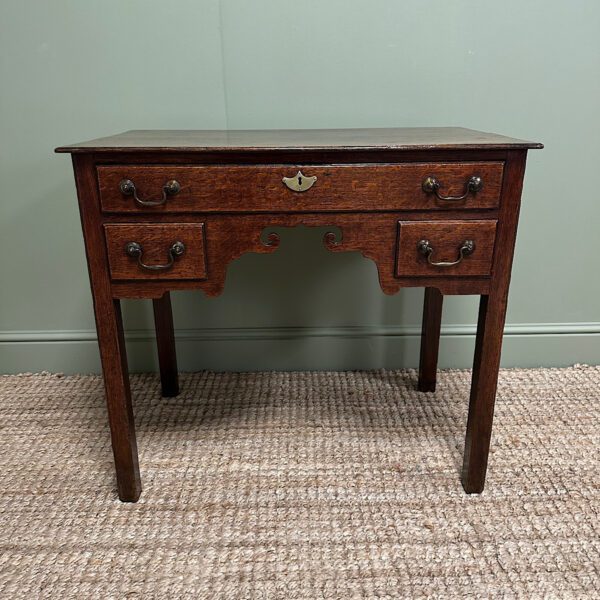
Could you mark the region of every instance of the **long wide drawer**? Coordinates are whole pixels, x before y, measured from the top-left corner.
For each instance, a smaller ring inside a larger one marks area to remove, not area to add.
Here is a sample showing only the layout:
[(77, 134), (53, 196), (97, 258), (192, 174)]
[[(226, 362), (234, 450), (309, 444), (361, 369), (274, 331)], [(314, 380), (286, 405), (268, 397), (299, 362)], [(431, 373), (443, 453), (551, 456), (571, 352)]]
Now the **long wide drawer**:
[(499, 203), (504, 163), (497, 161), (482, 162), (327, 165), (323, 166), (298, 165), (144, 166), (101, 166), (97, 168), (102, 210), (109, 213), (156, 212), (176, 213), (187, 212), (328, 211), (395, 210), (494, 209)]
[(491, 272), (496, 232), (497, 220), (471, 220), (460, 221), (398, 221), (398, 240), (396, 260), (396, 276), (489, 276)]
[(170, 224), (104, 224), (111, 279), (116, 280), (151, 280), (162, 279), (201, 280), (206, 278), (206, 266), (204, 228), (202, 223)]

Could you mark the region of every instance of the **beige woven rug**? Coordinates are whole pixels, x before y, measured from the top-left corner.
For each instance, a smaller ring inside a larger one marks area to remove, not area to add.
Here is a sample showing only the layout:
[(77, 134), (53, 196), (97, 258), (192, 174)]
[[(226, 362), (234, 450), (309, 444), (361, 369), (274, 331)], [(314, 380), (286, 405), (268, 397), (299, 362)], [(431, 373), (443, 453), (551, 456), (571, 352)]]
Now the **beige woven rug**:
[(600, 598), (599, 439), (600, 367), (576, 367), (558, 370), (504, 370), (501, 375), (491, 462), (486, 490), (482, 496), (465, 496), (459, 482), (470, 372), (442, 372), (436, 394), (417, 394), (415, 371), (329, 373), (183, 374), (181, 394), (177, 399), (161, 399), (156, 376), (132, 377), (144, 491), (139, 504), (120, 504), (116, 499), (101, 380), (95, 376), (26, 375), (0, 377), (0, 598), (92, 598), (321, 599), (455, 597)]

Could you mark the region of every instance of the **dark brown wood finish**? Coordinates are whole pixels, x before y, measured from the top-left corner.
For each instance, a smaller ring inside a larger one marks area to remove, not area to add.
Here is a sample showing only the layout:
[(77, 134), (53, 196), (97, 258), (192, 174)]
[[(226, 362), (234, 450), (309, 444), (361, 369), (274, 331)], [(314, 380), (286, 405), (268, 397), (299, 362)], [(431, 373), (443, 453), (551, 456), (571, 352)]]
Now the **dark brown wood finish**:
[[(105, 212), (121, 213), (132, 212), (136, 213), (235, 212), (249, 212), (362, 211), (486, 209), (497, 208), (499, 202), (503, 165), (501, 161), (459, 163), (417, 163), (390, 165), (375, 164), (318, 166), (297, 164), (293, 165), (193, 166), (98, 166), (98, 177), (102, 207)], [(483, 182), (483, 190), (468, 194), (463, 201), (445, 201), (423, 191), (422, 181), (430, 175), (440, 179), (441, 195), (462, 195), (470, 176), (480, 176)], [(163, 188), (169, 180), (176, 180), (182, 189), (159, 206), (143, 206), (130, 195), (124, 195), (118, 186), (122, 180), (133, 180), (140, 199), (146, 202), (161, 201)], [(306, 176), (316, 176), (317, 180), (310, 189), (300, 193), (291, 190), (282, 184), (282, 177), (294, 177), (300, 171)]]
[(437, 372), (443, 301), (443, 295), (437, 288), (425, 287), (420, 355), (419, 368), (418, 390), (422, 392), (434, 392), (436, 388)]
[[(119, 298), (153, 298), (163, 396), (178, 394), (175, 344), (169, 291), (180, 289), (201, 289), (210, 297), (222, 293), (229, 263), (248, 252), (269, 253), (278, 250), (280, 228), (303, 226), (325, 228), (323, 242), (331, 252), (356, 251), (376, 263), (383, 292), (393, 294), (403, 287), (426, 287), (418, 389), (432, 392), (435, 388), (443, 294), (478, 294), (481, 298), (462, 480), (466, 492), (481, 492), (485, 480), (503, 328), (526, 152), (542, 145), (460, 128), (422, 128), (312, 131), (261, 131), (131, 132), (57, 149), (72, 153), (95, 310), (120, 499), (135, 502), (141, 490)], [(421, 190), (424, 177), (433, 175), (440, 183), (440, 195), (460, 195), (473, 174), (482, 177), (483, 188), (460, 201), (441, 201)], [(120, 179), (132, 179), (141, 200), (160, 200), (165, 182), (175, 178), (181, 185), (180, 193), (169, 196), (164, 206), (145, 207), (120, 191)], [(434, 249), (430, 261), (455, 261), (462, 241), (474, 240), (476, 249), (453, 267), (431, 265), (417, 247), (420, 239), (428, 239)], [(130, 241), (143, 245), (142, 263), (150, 267), (169, 263), (173, 242), (184, 242), (185, 252), (174, 257), (168, 270), (147, 269), (125, 250)], [(298, 170), (318, 180), (308, 191), (294, 192), (284, 185), (281, 178), (295, 175)]]
[[(400, 221), (398, 225), (399, 229), (399, 238), (396, 271), (396, 276), (488, 276), (491, 272), (496, 226), (496, 221), (491, 219), (484, 221), (457, 221), (451, 220), (435, 222), (431, 221)], [(433, 250), (429, 259), (434, 262), (456, 262), (459, 257), (459, 249), (465, 241), (473, 241), (475, 246), (472, 253), (461, 258), (459, 262), (452, 266), (437, 266), (428, 262), (428, 258), (417, 250), (420, 240), (427, 240)]]
[[(151, 279), (197, 279), (201, 280), (206, 278), (206, 260), (204, 247), (205, 243), (202, 223), (175, 223), (171, 224), (105, 224), (105, 231), (110, 271), (113, 280)], [(174, 243), (181, 242), (184, 246), (183, 254), (174, 258), (172, 267), (164, 270), (152, 270), (142, 267), (138, 259), (127, 254), (126, 247), (130, 242), (139, 243), (142, 249), (141, 260), (143, 264), (156, 268), (169, 264), (170, 248)]]
[(202, 153), (209, 151), (222, 152), (242, 151), (246, 153), (261, 150), (273, 151), (298, 150), (314, 151), (331, 149), (336, 151), (348, 149), (353, 151), (368, 150), (377, 151), (389, 149), (404, 150), (473, 149), (482, 150), (497, 148), (506, 149), (543, 148), (542, 144), (459, 127), (416, 127), (412, 128), (382, 128), (259, 130), (132, 130), (111, 136), (56, 148), (57, 152), (83, 153), (90, 152), (141, 152), (156, 151), (163, 153), (172, 151)]
[(499, 218), (494, 266), (494, 275), (489, 293), (481, 296), (480, 302), (475, 351), (462, 476), (463, 487), (467, 493), (481, 493), (484, 488), (491, 437), (494, 408), (509, 287), (526, 159), (526, 151), (515, 151), (510, 154), (505, 170), (503, 188), (503, 201)]
[(173, 397), (179, 394), (178, 374), (174, 330), (171, 304), (170, 293), (167, 292), (160, 298), (153, 300), (153, 307), (157, 345), (162, 393), (163, 397)]
[(94, 205), (98, 206), (97, 199), (97, 188), (94, 165), (89, 156), (73, 156), (80, 211), (87, 256), (105, 390), (116, 472), (119, 498), (123, 501), (136, 502), (141, 494), (141, 485), (135, 429), (128, 373), (126, 352), (119, 299), (113, 299), (111, 291), (108, 261), (104, 249), (104, 235)]

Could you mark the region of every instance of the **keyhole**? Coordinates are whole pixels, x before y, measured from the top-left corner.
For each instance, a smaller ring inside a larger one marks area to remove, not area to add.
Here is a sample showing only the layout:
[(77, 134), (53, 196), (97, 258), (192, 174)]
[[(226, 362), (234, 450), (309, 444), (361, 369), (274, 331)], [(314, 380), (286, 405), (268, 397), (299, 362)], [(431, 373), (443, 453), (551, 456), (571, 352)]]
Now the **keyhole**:
[(300, 176), (298, 176), (298, 186), (301, 187), (302, 185), (302, 177)]

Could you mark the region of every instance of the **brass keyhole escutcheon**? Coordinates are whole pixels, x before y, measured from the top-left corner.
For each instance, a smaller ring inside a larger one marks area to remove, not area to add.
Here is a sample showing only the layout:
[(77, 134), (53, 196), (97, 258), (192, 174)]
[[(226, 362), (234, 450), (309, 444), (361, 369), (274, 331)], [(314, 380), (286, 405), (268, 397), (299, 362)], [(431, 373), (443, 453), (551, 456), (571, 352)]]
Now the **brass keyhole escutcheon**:
[(297, 192), (302, 192), (306, 191), (312, 187), (317, 180), (317, 176), (308, 176), (304, 175), (300, 170), (296, 175), (292, 177), (283, 177), (282, 180), (285, 185), (291, 190)]

